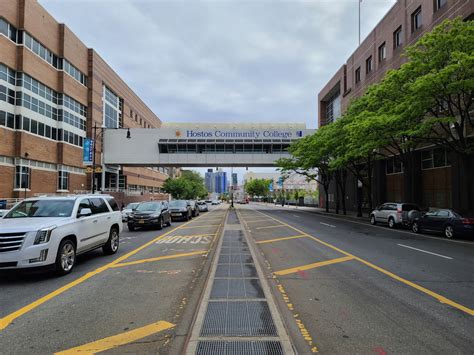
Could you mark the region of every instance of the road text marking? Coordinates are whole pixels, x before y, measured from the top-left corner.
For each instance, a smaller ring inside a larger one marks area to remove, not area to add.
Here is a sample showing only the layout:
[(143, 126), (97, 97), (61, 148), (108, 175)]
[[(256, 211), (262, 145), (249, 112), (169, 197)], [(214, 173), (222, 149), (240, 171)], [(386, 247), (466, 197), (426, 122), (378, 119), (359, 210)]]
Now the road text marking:
[(272, 239), (259, 241), (256, 241), (256, 244), (262, 244), (276, 242), (286, 240), (288, 240), (300, 238), (307, 238), (307, 236), (305, 235), (296, 235), (294, 236), (284, 237)]
[(292, 273), (296, 273), (300, 271), (308, 270), (321, 267), (324, 266), (343, 262), (347, 261), (352, 260), (355, 258), (351, 256), (347, 256), (343, 257), (320, 262), (305, 265), (291, 268), (282, 270), (273, 273), (276, 275), (282, 276), (283, 275), (287, 275)]
[(399, 246), (411, 249), (425, 253), (433, 255), (444, 258), (452, 260), (454, 258), (450, 257), (435, 253), (420, 249), (409, 246), (402, 244), (396, 244)]
[(174, 327), (174, 324), (164, 321), (161, 321), (139, 328), (109, 337), (83, 345), (63, 351), (55, 353), (55, 355), (85, 354), (93, 354), (101, 352), (127, 344), (133, 342), (151, 335)]

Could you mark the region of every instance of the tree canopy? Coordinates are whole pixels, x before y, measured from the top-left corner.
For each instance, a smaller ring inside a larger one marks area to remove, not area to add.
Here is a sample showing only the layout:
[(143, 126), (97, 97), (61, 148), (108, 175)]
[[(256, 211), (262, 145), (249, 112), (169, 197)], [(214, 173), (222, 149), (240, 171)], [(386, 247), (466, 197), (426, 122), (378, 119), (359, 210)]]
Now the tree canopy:
[(207, 196), (207, 191), (204, 185), (203, 178), (197, 172), (186, 170), (181, 170), (181, 176), (176, 178), (168, 178), (165, 182), (162, 187), (164, 191), (171, 194), (174, 198), (179, 199), (190, 199), (203, 198)]
[(255, 196), (262, 196), (266, 197), (269, 193), (269, 187), (270, 185), (273, 181), (270, 179), (253, 179), (251, 180), (246, 182), (244, 187), (246, 192), (250, 195)]

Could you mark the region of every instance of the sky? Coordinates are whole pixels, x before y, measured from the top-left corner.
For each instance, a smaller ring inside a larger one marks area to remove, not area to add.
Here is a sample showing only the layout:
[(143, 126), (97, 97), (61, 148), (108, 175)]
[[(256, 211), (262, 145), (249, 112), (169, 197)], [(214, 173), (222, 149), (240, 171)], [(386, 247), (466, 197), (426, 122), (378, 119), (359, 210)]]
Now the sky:
[[(277, 123), (302, 122), (309, 128), (317, 128), (317, 94), (358, 46), (358, 0), (168, 0), (38, 0), (59, 22), (65, 23), (87, 46), (95, 49), (163, 122), (273, 122)], [(361, 38), (365, 38), (395, 2), (395, 0), (363, 0), (361, 4)], [(245, 169), (234, 169), (241, 175)]]

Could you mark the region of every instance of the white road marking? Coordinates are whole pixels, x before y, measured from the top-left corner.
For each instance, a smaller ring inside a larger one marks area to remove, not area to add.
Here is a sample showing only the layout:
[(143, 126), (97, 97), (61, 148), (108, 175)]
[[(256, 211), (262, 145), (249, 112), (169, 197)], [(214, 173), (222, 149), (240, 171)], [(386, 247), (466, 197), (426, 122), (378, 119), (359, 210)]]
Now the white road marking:
[(322, 222), (319, 223), (321, 224), (329, 227), (336, 228), (336, 226), (334, 225), (329, 224)]
[(396, 244), (399, 246), (415, 250), (425, 253), (437, 256), (448, 259), (452, 260), (454, 258), (450, 257), (435, 253), (420, 249), (409, 246), (402, 244)]
[(293, 214), (292, 215), (297, 218), (302, 218), (300, 216)]

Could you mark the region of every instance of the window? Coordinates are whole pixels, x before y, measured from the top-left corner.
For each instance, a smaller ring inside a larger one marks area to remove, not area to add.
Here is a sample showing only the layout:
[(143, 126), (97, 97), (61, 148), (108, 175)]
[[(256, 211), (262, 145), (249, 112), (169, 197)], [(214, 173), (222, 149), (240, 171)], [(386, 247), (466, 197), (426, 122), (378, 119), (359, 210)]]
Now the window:
[(371, 57), (367, 58), (366, 63), (366, 72), (368, 75), (371, 71), (372, 73), (373, 67), (372, 56), (369, 56)]
[(69, 190), (69, 172), (65, 171), (58, 171), (58, 190), (66, 191)]
[(4, 19), (0, 18), (0, 33), (3, 34), (11, 40), (16, 43), (18, 39), (17, 37), (17, 33), (18, 33), (17, 29), (6, 21)]
[(386, 59), (386, 50), (385, 41), (383, 44), (379, 46), (378, 51), (378, 59), (380, 63)]
[(107, 197), (106, 199), (113, 211), (119, 211), (119, 209), (118, 205), (116, 201), (113, 197)]
[(450, 166), (449, 155), (445, 149), (439, 148), (425, 151), (422, 152), (422, 170), (425, 170)]
[(391, 158), (386, 161), (386, 174), (389, 175), (394, 174), (398, 174), (403, 172), (403, 168), (402, 164), (399, 160), (394, 158)]
[(422, 15), (421, 6), (420, 6), (412, 13), (411, 17), (412, 33), (419, 29), (422, 25)]
[(15, 188), (18, 189), (29, 189), (30, 187), (30, 169), (29, 167), (21, 166), (16, 166), (15, 177)]
[(53, 66), (57, 69), (62, 69), (62, 62), (60, 58), (59, 58), (40, 43), (34, 38), (25, 32), (24, 34), (25, 40), (25, 46), (34, 53)]
[(442, 7), (447, 4), (447, 0), (435, 0), (435, 11), (439, 10)]
[(355, 80), (356, 84), (360, 82), (361, 80), (361, 71), (360, 67), (358, 67), (355, 72)]
[(110, 89), (104, 85), (103, 88), (104, 110), (104, 115), (103, 120), (105, 127), (110, 128), (119, 128), (122, 114), (122, 109), (123, 105), (121, 104), (122, 100), (114, 93)]
[(63, 70), (77, 81), (82, 84), (82, 85), (87, 86), (87, 78), (85, 74), (84, 74), (80, 71), (67, 60), (63, 59), (64, 68)]
[(92, 214), (96, 214), (109, 212), (109, 208), (107, 206), (105, 202), (102, 198), (91, 198), (90, 200), (92, 212)]

